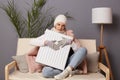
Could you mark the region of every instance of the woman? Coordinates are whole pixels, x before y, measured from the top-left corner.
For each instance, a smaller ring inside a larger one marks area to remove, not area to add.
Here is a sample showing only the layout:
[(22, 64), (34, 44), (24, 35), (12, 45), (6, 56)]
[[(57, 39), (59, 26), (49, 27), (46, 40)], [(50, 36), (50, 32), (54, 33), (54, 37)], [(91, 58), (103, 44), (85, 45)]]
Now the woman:
[[(62, 71), (58, 69), (53, 68), (48, 66), (45, 66), (42, 71), (43, 76), (46, 77), (54, 77), (56, 79), (63, 79), (70, 75), (73, 70), (77, 68), (79, 64), (81, 64), (85, 57), (87, 52), (86, 49), (87, 48), (79, 47), (81, 46), (77, 43), (77, 39), (73, 38), (75, 39), (72, 41), (68, 40), (67, 39), (66, 44), (71, 44), (72, 46), (73, 51), (74, 49), (74, 54), (69, 57), (67, 66), (65, 70), (63, 71)], [(73, 36), (75, 36), (71, 33), (73, 32), (69, 33), (71, 32), (66, 30), (66, 26), (67, 18), (63, 15), (58, 15), (55, 20), (54, 23), (54, 28), (52, 28), (53, 31), (68, 35)], [(50, 45), (51, 42), (50, 41), (45, 41), (45, 45), (51, 46)]]
[[(71, 46), (74, 52), (75, 53), (71, 55), (68, 59), (67, 65), (65, 69), (66, 70), (62, 70), (64, 71), (48, 66), (44, 66), (42, 70), (43, 77), (49, 78), (53, 78), (54, 77), (56, 79), (63, 79), (69, 76), (70, 74), (71, 76), (72, 71), (76, 69), (82, 62), (86, 62), (84, 60), (86, 56), (87, 52), (86, 48), (80, 46), (80, 44), (78, 40), (76, 39), (75, 38), (73, 33), (72, 30), (66, 30), (66, 26), (67, 18), (63, 15), (58, 15), (55, 20), (54, 23), (54, 27), (50, 30), (52, 30), (59, 33), (67, 35), (74, 37), (74, 39), (72, 40), (67, 40), (67, 39), (63, 41), (64, 45), (72, 44), (71, 45)], [(55, 44), (51, 41), (45, 40), (44, 35), (40, 37), (41, 43), (40, 41), (40, 46), (48, 46), (52, 48), (57, 48), (53, 45)], [(83, 69), (82, 73), (87, 73), (87, 69), (86, 64), (83, 65)], [(34, 48), (37, 50), (38, 50), (38, 47)]]

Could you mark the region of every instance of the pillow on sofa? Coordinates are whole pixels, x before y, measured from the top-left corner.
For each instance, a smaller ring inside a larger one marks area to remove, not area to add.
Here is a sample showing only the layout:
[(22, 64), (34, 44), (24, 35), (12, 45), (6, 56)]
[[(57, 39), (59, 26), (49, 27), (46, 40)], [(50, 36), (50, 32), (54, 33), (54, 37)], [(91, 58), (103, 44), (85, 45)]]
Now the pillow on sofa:
[[(43, 67), (43, 65), (36, 62), (35, 61), (36, 56), (30, 56), (26, 55), (27, 65), (28, 63), (28, 68), (30, 73), (39, 72), (41, 72)], [(33, 52), (33, 54), (34, 54), (34, 53)]]
[(93, 53), (88, 53), (87, 56), (88, 69), (88, 72), (98, 72), (98, 62), (99, 56), (99, 52), (95, 52)]
[(19, 71), (24, 73), (28, 72), (28, 67), (27, 62), (25, 56), (26, 55), (20, 55), (18, 56), (12, 56), (12, 57), (17, 63), (18, 69), (21, 70)]

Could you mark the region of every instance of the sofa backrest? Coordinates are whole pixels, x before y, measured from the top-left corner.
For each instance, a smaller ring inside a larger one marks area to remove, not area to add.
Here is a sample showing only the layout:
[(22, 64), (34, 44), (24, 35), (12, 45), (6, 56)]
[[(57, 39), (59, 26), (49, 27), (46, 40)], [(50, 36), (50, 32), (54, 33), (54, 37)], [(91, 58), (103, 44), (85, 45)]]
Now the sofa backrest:
[(94, 39), (79, 39), (80, 43), (83, 47), (87, 48), (87, 52), (90, 54), (94, 53), (95, 51), (96, 53), (96, 40)]
[[(99, 52), (96, 52), (96, 40), (94, 39), (79, 39), (82, 46), (87, 48), (87, 54), (88, 52), (87, 56), (86, 60), (87, 58), (88, 68), (88, 72), (97, 72), (98, 70), (98, 62)], [(16, 55), (21, 55), (25, 54), (35, 46), (31, 45), (30, 44), (30, 40), (34, 38), (19, 38), (18, 40), (17, 51)]]
[[(21, 55), (26, 54), (29, 50), (33, 48), (34, 46), (29, 44), (29, 43), (32, 38), (19, 38), (18, 41), (17, 47), (17, 51), (16, 55)], [(82, 46), (86, 47), (88, 51), (88, 53), (92, 53), (96, 52), (96, 40), (94, 39), (79, 39)]]

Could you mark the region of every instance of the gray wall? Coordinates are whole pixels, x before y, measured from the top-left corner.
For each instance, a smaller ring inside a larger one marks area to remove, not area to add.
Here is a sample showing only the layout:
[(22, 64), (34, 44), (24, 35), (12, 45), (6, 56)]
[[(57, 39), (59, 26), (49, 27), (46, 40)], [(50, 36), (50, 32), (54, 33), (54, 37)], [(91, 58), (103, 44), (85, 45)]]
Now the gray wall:
[[(109, 25), (104, 25), (104, 44), (107, 48), (109, 57), (115, 80), (120, 80), (120, 75), (119, 77), (120, 71), (120, 62), (119, 64), (120, 56), (120, 41), (119, 43), (120, 37), (120, 18), (119, 20), (120, 14), (120, 10), (119, 6), (120, 0), (48, 0), (47, 7), (54, 7), (53, 13), (51, 14), (55, 15), (66, 12), (69, 12), (75, 19), (72, 21), (68, 21), (68, 25), (67, 28), (69, 29), (73, 29), (75, 34), (77, 38), (90, 39), (96, 39), (97, 41), (97, 46), (99, 46), (99, 41), (100, 29), (99, 25), (93, 24), (91, 22), (91, 9), (95, 7), (111, 7), (113, 11), (113, 24)], [(15, 55), (16, 49), (17, 39), (17, 35), (13, 27), (13, 26), (8, 19), (4, 11), (0, 10), (0, 80), (4, 80), (4, 66), (12, 60), (11, 57), (11, 56)], [(21, 11), (22, 9), (24, 14), (26, 9), (30, 8), (26, 5), (25, 1), (30, 3), (34, 0), (16, 0), (17, 3)], [(0, 0), (0, 2), (6, 3), (7, 0)]]

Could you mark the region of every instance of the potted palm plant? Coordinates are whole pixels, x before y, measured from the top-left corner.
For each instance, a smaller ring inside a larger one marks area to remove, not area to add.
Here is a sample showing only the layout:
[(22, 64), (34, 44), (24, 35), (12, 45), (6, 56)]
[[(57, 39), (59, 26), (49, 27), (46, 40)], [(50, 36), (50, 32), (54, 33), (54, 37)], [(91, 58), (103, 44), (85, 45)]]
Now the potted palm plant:
[[(33, 4), (32, 5), (30, 10), (27, 10), (27, 12), (26, 17), (23, 17), (19, 10), (18, 10), (16, 5), (15, 4), (14, 0), (8, 0), (8, 4), (6, 5), (3, 4), (0, 8), (4, 10), (8, 16), (10, 20), (14, 26), (13, 26), (16, 30), (17, 33), (20, 38), (25, 38), (23, 37), (30, 38), (31, 38), (39, 36), (43, 34), (46, 29), (47, 28), (52, 27), (53, 22), (54, 20), (54, 16), (52, 16), (50, 12), (52, 8), (47, 8), (49, 9), (43, 10), (45, 9), (44, 7), (47, 1), (48, 0), (34, 0)], [(70, 17), (67, 11), (65, 14), (69, 19), (72, 19), (71, 15)]]

